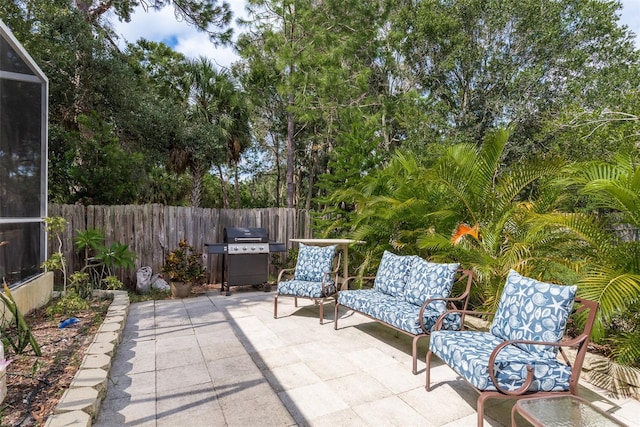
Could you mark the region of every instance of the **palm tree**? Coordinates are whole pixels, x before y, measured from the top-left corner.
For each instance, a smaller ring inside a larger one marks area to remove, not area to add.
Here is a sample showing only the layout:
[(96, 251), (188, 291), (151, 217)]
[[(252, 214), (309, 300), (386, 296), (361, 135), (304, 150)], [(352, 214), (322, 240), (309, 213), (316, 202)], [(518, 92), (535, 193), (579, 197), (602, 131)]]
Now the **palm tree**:
[(193, 206), (200, 205), (203, 178), (213, 165), (217, 165), (221, 181), (224, 208), (229, 206), (222, 168), (222, 164), (231, 163), (235, 166), (236, 190), (236, 204), (239, 205), (238, 180), (238, 162), (243, 151), (248, 147), (250, 140), (249, 116), (247, 107), (242, 93), (227, 70), (218, 70), (210, 59), (202, 57), (188, 62), (186, 79), (184, 83), (188, 90), (190, 100), (184, 141), (184, 145), (174, 152), (172, 157), (174, 165), (189, 168), (193, 175), (194, 182), (191, 200)]
[(568, 228), (540, 221), (541, 216), (552, 212), (561, 199), (563, 188), (556, 179), (562, 170), (563, 162), (558, 158), (536, 158), (505, 167), (502, 163), (502, 157), (508, 138), (508, 131), (498, 130), (487, 137), (480, 148), (473, 144), (461, 144), (450, 147), (434, 168), (434, 185), (442, 186), (451, 196), (451, 201), (441, 209), (452, 213), (458, 209), (455, 227), (431, 232), (418, 239), (418, 246), (428, 250), (434, 259), (456, 259), (464, 265), (473, 269), (477, 277), (480, 291), (476, 296), (485, 307), (493, 311), (498, 303), (504, 281), (510, 269), (514, 269), (523, 274), (543, 280), (562, 282), (574, 277), (581, 259), (573, 255), (576, 245), (581, 245), (580, 237)]
[(497, 304), (503, 283), (510, 269), (516, 269), (522, 274), (560, 282), (575, 278), (580, 259), (574, 256), (576, 245), (582, 245), (580, 237), (569, 228), (540, 222), (541, 215), (552, 211), (561, 198), (563, 187), (554, 179), (562, 170), (563, 162), (557, 158), (537, 159), (506, 167), (501, 163), (509, 132), (500, 130), (488, 136), (480, 148), (474, 144), (460, 144), (449, 147), (441, 158), (428, 167), (420, 165), (413, 154), (396, 154), (387, 168), (365, 179), (362, 187), (338, 192), (335, 201), (355, 201), (357, 211), (353, 233), (355, 238), (373, 243), (364, 259), (373, 263), (380, 250), (392, 248), (399, 252), (418, 253), (432, 260), (446, 262), (456, 261), (474, 270), (477, 280), (475, 302), (491, 309)]
[(630, 154), (618, 154), (613, 163), (597, 162), (582, 163), (576, 166), (572, 182), (580, 187), (579, 194), (584, 196), (590, 207), (599, 211), (598, 215), (603, 218), (609, 229), (624, 230), (634, 233), (636, 237), (626, 237), (617, 232), (610, 245), (601, 245), (598, 259), (589, 265), (585, 276), (578, 282), (580, 295), (600, 302), (600, 320), (596, 338), (603, 336), (605, 328), (615, 324), (616, 330), (608, 332), (613, 334), (611, 339), (614, 343), (614, 357), (619, 361), (628, 365), (640, 367), (640, 336), (637, 332), (640, 322), (638, 311), (640, 302), (640, 242), (637, 237), (640, 226), (640, 163)]

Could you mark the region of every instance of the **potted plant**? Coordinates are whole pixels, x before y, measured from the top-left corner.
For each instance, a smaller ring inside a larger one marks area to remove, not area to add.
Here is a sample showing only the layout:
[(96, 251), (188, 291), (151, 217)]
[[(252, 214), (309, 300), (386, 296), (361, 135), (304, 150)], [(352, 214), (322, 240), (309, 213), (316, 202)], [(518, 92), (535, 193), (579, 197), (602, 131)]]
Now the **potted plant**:
[(186, 297), (190, 294), (193, 283), (200, 282), (204, 276), (204, 270), (201, 253), (196, 251), (185, 239), (179, 241), (178, 247), (167, 255), (165, 262), (162, 268), (162, 272), (168, 274), (172, 296), (182, 298)]

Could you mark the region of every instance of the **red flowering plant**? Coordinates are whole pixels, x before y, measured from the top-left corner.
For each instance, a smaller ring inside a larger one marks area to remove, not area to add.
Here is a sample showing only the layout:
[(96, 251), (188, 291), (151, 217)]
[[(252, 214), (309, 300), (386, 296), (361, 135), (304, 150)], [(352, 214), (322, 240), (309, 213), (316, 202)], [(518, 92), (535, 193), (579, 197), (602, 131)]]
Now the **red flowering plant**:
[(168, 274), (170, 280), (174, 282), (197, 283), (203, 279), (205, 271), (203, 266), (202, 253), (196, 251), (194, 247), (188, 243), (185, 239), (179, 241), (178, 247), (167, 255), (165, 262), (162, 268), (162, 272)]

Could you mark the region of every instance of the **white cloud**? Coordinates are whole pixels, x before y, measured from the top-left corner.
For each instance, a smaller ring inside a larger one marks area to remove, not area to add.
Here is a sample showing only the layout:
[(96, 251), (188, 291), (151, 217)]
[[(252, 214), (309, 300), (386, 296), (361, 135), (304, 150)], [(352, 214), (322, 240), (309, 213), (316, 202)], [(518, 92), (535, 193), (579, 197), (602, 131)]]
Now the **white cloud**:
[[(215, 47), (206, 34), (198, 31), (192, 26), (175, 16), (173, 6), (167, 6), (158, 11), (151, 10), (145, 11), (142, 7), (138, 7), (133, 14), (129, 23), (121, 22), (113, 16), (111, 18), (115, 31), (121, 38), (120, 42), (123, 47), (127, 42), (134, 43), (142, 38), (157, 42), (163, 42), (171, 46), (177, 51), (192, 59), (201, 56), (210, 58), (222, 67), (227, 67), (239, 58), (231, 47)], [(233, 12), (233, 21), (244, 14), (244, 0), (230, 0), (229, 3)], [(234, 33), (238, 31), (234, 23)]]

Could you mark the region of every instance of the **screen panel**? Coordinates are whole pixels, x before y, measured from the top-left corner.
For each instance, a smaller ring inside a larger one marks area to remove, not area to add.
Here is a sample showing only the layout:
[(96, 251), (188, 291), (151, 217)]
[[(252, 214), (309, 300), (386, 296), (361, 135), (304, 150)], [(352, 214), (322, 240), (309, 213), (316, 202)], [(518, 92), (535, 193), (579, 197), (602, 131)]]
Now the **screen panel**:
[(43, 163), (42, 154), (42, 83), (36, 83), (6, 79), (0, 79), (0, 218), (37, 218), (41, 216), (42, 180)]
[(42, 225), (40, 222), (28, 223), (0, 224), (0, 280), (4, 279), (10, 284), (21, 281), (27, 278), (40, 273), (43, 271), (40, 267), (43, 260), (41, 254), (42, 243), (44, 238), (44, 233)]

